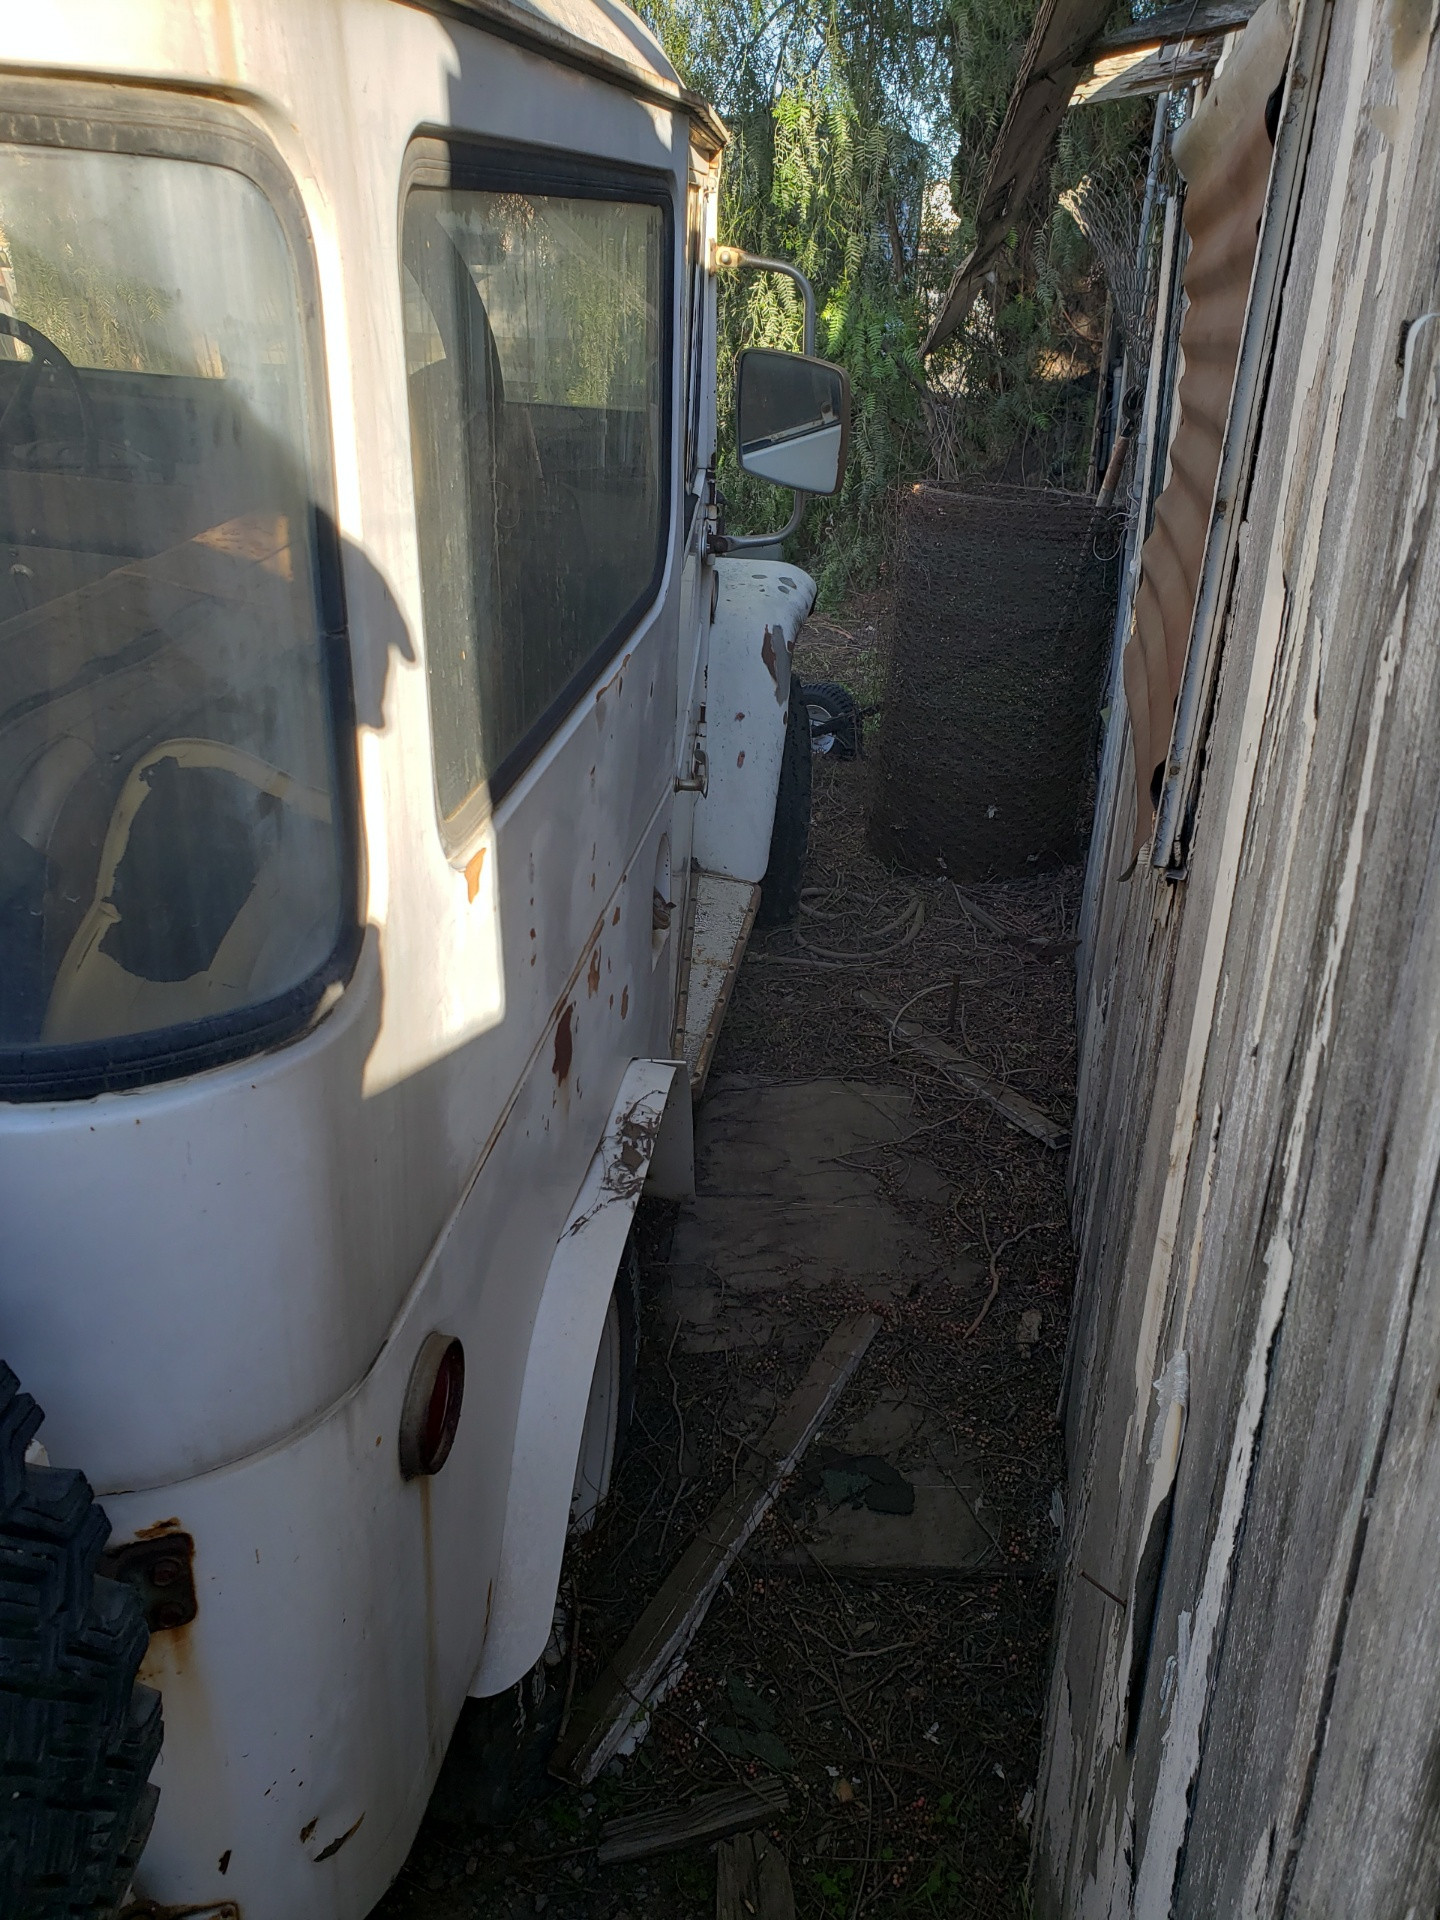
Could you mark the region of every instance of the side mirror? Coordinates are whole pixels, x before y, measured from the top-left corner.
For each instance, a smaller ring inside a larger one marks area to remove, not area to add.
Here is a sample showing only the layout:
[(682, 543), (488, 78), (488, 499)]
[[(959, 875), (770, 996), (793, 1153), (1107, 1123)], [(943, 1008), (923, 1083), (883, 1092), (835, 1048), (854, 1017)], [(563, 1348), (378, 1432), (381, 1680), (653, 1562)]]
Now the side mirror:
[(818, 358), (765, 348), (747, 348), (738, 356), (737, 401), (739, 465), (743, 471), (801, 493), (827, 495), (838, 492), (843, 481), (849, 434), (849, 382), (844, 369)]

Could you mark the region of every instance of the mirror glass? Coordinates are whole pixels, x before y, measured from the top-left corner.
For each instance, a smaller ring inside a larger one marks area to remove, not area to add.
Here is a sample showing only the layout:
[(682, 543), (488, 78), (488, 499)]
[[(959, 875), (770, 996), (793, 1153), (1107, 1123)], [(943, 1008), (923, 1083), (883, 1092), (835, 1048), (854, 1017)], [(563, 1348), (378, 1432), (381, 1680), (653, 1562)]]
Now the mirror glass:
[(739, 355), (737, 379), (739, 462), (743, 471), (810, 495), (837, 493), (843, 477), (848, 428), (849, 399), (848, 380), (842, 368), (819, 359), (771, 349), (748, 348)]

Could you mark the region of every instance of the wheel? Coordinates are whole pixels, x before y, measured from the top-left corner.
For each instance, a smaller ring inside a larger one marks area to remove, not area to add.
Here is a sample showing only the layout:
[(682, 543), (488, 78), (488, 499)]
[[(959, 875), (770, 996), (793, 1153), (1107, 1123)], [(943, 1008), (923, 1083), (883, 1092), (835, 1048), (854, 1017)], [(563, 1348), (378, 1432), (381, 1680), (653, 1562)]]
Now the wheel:
[(612, 1472), (623, 1452), (633, 1416), (639, 1336), (639, 1263), (633, 1230), (626, 1243), (607, 1312), (589, 1396), (572, 1499), (570, 1525), (572, 1534), (589, 1531), (609, 1490)]
[[(432, 1797), (431, 1812), (442, 1823), (458, 1828), (501, 1825), (511, 1820), (550, 1786), (545, 1768), (558, 1737), (564, 1712), (573, 1611), (562, 1579), (550, 1641), (536, 1666), (504, 1694), (465, 1702)], [(633, 1228), (616, 1276), (591, 1385), (572, 1501), (570, 1530), (572, 1539), (591, 1529), (633, 1424), (639, 1341), (640, 1265)]]
[(139, 1597), (129, 1585), (95, 1576), (110, 1528), (82, 1473), (27, 1463), (26, 1452), (44, 1415), (0, 1361), (0, 1911), (14, 1920), (106, 1920), (124, 1898), (152, 1824), (158, 1793), (147, 1783), (163, 1738), (159, 1694), (134, 1682), (149, 1639)]
[(790, 923), (798, 915), (803, 872), (808, 846), (811, 811), (811, 740), (809, 718), (799, 684), (792, 682), (767, 869), (762, 883), (757, 922), (767, 927)]
[(801, 696), (809, 713), (812, 753), (842, 759), (854, 759), (863, 756), (863, 715), (857, 702), (848, 689), (838, 683), (822, 682), (802, 685)]

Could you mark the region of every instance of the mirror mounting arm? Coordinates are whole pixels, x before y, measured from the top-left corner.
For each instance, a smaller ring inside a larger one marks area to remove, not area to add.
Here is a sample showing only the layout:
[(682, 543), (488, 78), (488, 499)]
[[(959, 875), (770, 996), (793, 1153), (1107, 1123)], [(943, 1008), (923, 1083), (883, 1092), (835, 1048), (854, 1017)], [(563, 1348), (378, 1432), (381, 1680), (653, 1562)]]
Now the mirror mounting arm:
[[(775, 272), (790, 278), (801, 292), (803, 315), (803, 354), (814, 355), (816, 348), (816, 307), (813, 287), (807, 277), (794, 265), (782, 260), (750, 254), (737, 247), (717, 244), (712, 247), (712, 270), (742, 270)], [(722, 555), (773, 545), (794, 533), (800, 525), (809, 495), (794, 490), (792, 511), (786, 525), (777, 531), (758, 535), (727, 535), (711, 533), (706, 543), (710, 554)]]
[(816, 350), (816, 308), (813, 288), (807, 277), (791, 263), (777, 259), (753, 255), (733, 246), (715, 245), (713, 249), (713, 266), (715, 270), (738, 269), (779, 273), (791, 279), (800, 290), (803, 307), (803, 354), (813, 356)]
[(793, 508), (787, 523), (779, 530), (757, 535), (733, 535), (711, 532), (707, 541), (707, 551), (713, 555), (725, 555), (772, 545), (788, 537), (799, 528), (810, 495), (792, 490)]

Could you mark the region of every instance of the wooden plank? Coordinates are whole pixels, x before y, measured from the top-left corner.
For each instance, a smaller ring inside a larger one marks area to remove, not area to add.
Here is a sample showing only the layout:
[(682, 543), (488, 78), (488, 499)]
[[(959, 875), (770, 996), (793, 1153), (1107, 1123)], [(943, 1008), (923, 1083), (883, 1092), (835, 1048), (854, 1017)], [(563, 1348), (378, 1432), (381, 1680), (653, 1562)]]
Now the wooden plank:
[(717, 1852), (717, 1881), (716, 1920), (795, 1920), (795, 1900), (784, 1856), (760, 1834), (751, 1833), (722, 1843)]
[[(1433, 1772), (1440, 1490), (1434, 1414), (1440, 1370), (1440, 1249), (1436, 1245), (1440, 901), (1437, 654), (1421, 641), (1440, 609), (1440, 544), (1433, 515), (1434, 362), (1418, 413), (1397, 418), (1395, 340), (1432, 289), (1390, 271), (1391, 247), (1428, 262), (1440, 231), (1440, 44), (1417, 41), (1408, 75), (1404, 168), (1354, 103), (1391, 97), (1386, 15), (1337, 4), (1328, 59), (1296, 64), (1319, 103), (1283, 300), (1206, 744), (1202, 814), (1184, 886), (1107, 877), (1115, 956), (1094, 986), (1074, 1181), (1089, 1319), (1073, 1435), (1065, 1562), (1123, 1589), (1139, 1551), (1151, 1360), (1189, 1352), (1191, 1404), (1149, 1671), (1129, 1752), (1114, 1739), (1122, 1641), (1111, 1604), (1068, 1571), (1057, 1604), (1057, 1664), (1034, 1819), (1036, 1912), (1319, 1914), (1433, 1913), (1440, 1895)], [(1112, 1817), (1117, 1801), (1134, 1809), (1134, 1847)]]
[(1151, 50), (1177, 40), (1200, 41), (1243, 28), (1257, 9), (1258, 0), (1179, 0), (1179, 4), (1164, 7), (1142, 19), (1107, 33), (1094, 43), (1090, 55), (1098, 61), (1111, 54), (1131, 49)]
[(1089, 49), (1112, 9), (1109, 0), (1042, 0), (987, 171), (977, 213), (975, 244), (955, 273), (938, 316), (919, 350), (928, 356), (962, 326), (985, 277), (995, 267), (1006, 246), (1070, 102), (1072, 91), (1084, 71)]
[(684, 1806), (615, 1817), (603, 1824), (596, 1862), (603, 1868), (713, 1842), (777, 1820), (788, 1812), (789, 1794), (782, 1782), (772, 1779), (761, 1780), (704, 1794)]
[(904, 1040), (907, 1046), (922, 1054), (954, 1081), (967, 1087), (1015, 1126), (1056, 1151), (1068, 1143), (1069, 1133), (1030, 1101), (942, 1039), (910, 1021), (899, 1017), (897, 1008), (880, 997), (862, 989), (856, 991), (855, 1000), (884, 1019), (894, 1035)]
[(716, 1591), (862, 1359), (880, 1323), (872, 1313), (860, 1313), (842, 1321), (753, 1449), (753, 1464), (737, 1476), (732, 1493), (715, 1508), (643, 1614), (627, 1641), (576, 1709), (550, 1764), (552, 1774), (582, 1785), (591, 1782), (659, 1698), (678, 1659), (703, 1620)]
[(1212, 72), (1217, 63), (1221, 49), (1218, 38), (1195, 43), (1186, 41), (1168, 45), (1150, 53), (1134, 50), (1114, 54), (1097, 63), (1094, 74), (1075, 88), (1072, 107), (1099, 106), (1122, 100), (1153, 96), (1176, 89)]

